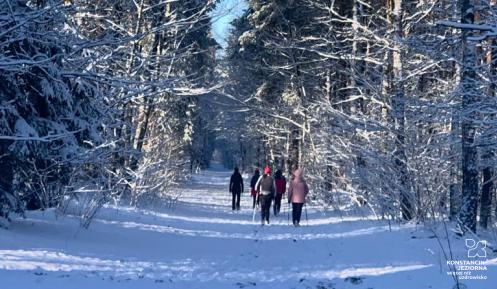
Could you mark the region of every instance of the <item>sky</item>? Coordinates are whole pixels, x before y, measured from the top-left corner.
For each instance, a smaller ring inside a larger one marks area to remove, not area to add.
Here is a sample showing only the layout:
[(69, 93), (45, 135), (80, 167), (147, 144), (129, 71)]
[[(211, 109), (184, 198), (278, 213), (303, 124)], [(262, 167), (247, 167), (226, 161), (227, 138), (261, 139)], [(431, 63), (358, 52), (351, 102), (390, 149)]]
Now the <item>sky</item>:
[(246, 0), (221, 0), (217, 5), (215, 10), (213, 12), (212, 29), (213, 35), (216, 41), (220, 44), (223, 49), (226, 48), (227, 40), (229, 36), (231, 25), (230, 26), (231, 21), (242, 15), (244, 11), (248, 6)]

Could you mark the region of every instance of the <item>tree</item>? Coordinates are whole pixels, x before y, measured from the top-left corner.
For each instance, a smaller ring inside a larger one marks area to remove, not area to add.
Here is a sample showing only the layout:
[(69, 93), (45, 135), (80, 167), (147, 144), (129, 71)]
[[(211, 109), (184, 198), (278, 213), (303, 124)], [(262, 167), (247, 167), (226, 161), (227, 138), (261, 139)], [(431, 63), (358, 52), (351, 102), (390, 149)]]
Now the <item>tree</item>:
[(98, 164), (88, 162), (94, 155), (103, 152), (98, 147), (102, 142), (101, 132), (106, 107), (94, 81), (79, 72), (78, 68), (87, 64), (83, 54), (79, 50), (79, 39), (63, 27), (68, 24), (66, 16), (70, 9), (57, 2), (53, 3), (37, 2), (37, 6), (25, 4), (21, 1), (5, 1), (0, 4), (0, 26), (2, 30), (0, 37), (0, 76), (2, 83), (0, 87), (1, 113), (0, 129), (2, 136), (0, 147), (2, 152), (2, 172), (1, 181), (0, 214), (5, 217), (12, 211), (22, 213), (24, 209), (44, 208), (59, 205), (65, 195), (79, 184), (100, 178), (102, 171)]
[[(475, 146), (476, 122), (475, 124), (476, 116), (474, 110), (474, 105), (478, 103), (479, 92), (477, 86), (475, 66), (477, 58), (475, 44), (467, 39), (473, 36), (473, 31), (464, 29), (461, 34), (462, 52), (461, 85), (460, 89), (462, 96), (462, 115), (461, 119), (462, 147), (462, 204), (460, 214), (460, 220), (463, 231), (470, 230), (476, 233), (476, 220), (478, 204), (478, 162), (477, 147)], [(461, 24), (474, 24), (474, 6), (471, 0), (461, 0)]]

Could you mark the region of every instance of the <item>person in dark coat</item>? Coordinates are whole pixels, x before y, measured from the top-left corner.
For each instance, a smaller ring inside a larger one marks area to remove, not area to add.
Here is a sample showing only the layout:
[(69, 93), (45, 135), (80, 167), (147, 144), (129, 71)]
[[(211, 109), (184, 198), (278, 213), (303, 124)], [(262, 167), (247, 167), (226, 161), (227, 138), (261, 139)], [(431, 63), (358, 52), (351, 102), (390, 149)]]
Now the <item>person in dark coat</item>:
[(251, 179), (250, 185), (251, 189), (251, 195), (253, 199), (253, 209), (254, 209), (256, 205), (257, 195), (256, 184), (260, 177), (259, 169), (257, 167), (254, 172), (254, 174)]
[(290, 182), (288, 190), (288, 202), (292, 204), (292, 217), (293, 225), (297, 227), (299, 224), (301, 216), (303, 206), (305, 202), (306, 197), (309, 192), (308, 186), (303, 176), (303, 173), (301, 169), (297, 169), (294, 173), (294, 179)]
[(232, 194), (232, 210), (240, 210), (240, 197), (244, 190), (243, 181), (243, 179), (239, 171), (238, 167), (234, 167), (234, 172), (231, 177), (230, 181), (229, 190)]
[(275, 174), (275, 190), (276, 190), (273, 209), (275, 217), (279, 214), (281, 206), (281, 202), (282, 198), (286, 191), (286, 180), (282, 173), (282, 171), (278, 169)]
[(271, 204), (275, 191), (275, 187), (273, 178), (271, 176), (271, 171), (269, 167), (270, 166), (266, 166), (264, 170), (264, 174), (260, 177), (256, 185), (256, 189), (259, 196), (261, 207), (261, 225), (269, 224), (269, 220)]

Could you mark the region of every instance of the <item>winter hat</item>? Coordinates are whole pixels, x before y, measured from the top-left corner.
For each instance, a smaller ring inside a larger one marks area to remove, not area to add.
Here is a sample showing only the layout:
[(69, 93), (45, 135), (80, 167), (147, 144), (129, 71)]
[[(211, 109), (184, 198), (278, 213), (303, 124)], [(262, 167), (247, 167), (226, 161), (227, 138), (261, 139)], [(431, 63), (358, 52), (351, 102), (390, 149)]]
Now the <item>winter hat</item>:
[(270, 174), (271, 172), (271, 170), (269, 166), (266, 166), (264, 169), (264, 173), (266, 174)]

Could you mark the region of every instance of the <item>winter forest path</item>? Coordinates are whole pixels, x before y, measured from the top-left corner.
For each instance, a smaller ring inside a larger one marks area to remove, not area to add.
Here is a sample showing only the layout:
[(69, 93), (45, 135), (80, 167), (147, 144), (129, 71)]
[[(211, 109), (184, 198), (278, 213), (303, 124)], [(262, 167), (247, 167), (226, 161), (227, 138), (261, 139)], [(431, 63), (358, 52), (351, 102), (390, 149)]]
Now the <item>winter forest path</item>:
[[(277, 217), (271, 216), (271, 226), (260, 227), (260, 216), (256, 215), (256, 224), (252, 222), (251, 198), (247, 191), (242, 197), (242, 211), (231, 212), (230, 195), (227, 190), (230, 172), (217, 165), (194, 176), (193, 180), (182, 188), (182, 199), (175, 210), (148, 210), (125, 207), (105, 207), (98, 215), (88, 230), (78, 230), (77, 218), (67, 217), (55, 219), (53, 211), (29, 213), (28, 219), (15, 219), (10, 230), (0, 232), (0, 289), (41, 288), (59, 289), (86, 288), (207, 288), (211, 289), (232, 288), (353, 288), (357, 289), (416, 288), (451, 288), (453, 283), (439, 263), (443, 262), (436, 242), (429, 233), (411, 225), (389, 227), (387, 223), (350, 216), (341, 218), (332, 212), (324, 212), (309, 206), (309, 224), (296, 228), (287, 225), (286, 202), (282, 207), (282, 214)], [(489, 280), (469, 288), (485, 288), (484, 284), (497, 284)], [(491, 266), (488, 276), (497, 276), (496, 266)]]

